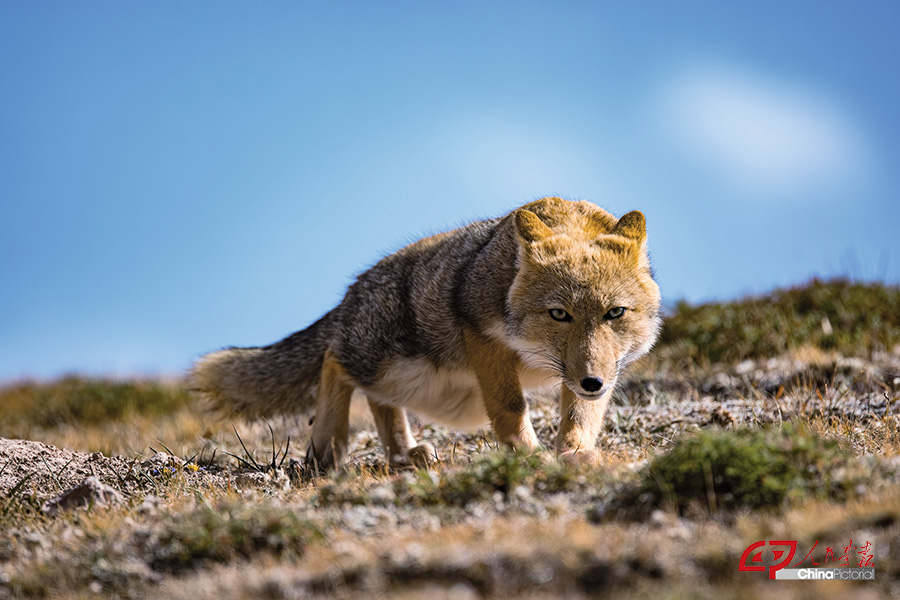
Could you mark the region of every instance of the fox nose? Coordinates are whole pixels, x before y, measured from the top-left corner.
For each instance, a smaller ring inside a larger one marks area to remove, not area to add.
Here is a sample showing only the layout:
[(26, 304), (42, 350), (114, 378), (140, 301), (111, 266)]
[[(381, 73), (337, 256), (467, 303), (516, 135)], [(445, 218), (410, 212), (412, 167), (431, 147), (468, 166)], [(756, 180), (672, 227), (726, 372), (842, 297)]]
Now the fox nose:
[(597, 377), (589, 376), (582, 379), (580, 383), (583, 389), (587, 392), (592, 393), (600, 390), (603, 386), (603, 380)]

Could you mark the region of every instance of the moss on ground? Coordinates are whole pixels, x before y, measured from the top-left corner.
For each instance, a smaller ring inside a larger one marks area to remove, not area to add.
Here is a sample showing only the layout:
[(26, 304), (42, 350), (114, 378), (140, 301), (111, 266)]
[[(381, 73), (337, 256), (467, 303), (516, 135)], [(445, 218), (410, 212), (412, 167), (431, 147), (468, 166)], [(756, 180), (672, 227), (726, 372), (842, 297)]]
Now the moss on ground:
[(321, 537), (320, 532), (290, 508), (273, 506), (268, 504), (254, 505), (239, 498), (214, 503), (204, 503), (189, 512), (174, 512), (166, 517), (162, 531), (157, 534), (147, 550), (151, 554), (147, 562), (157, 571), (178, 572), (208, 561), (223, 563), (256, 557), (261, 553), (269, 553), (290, 559), (302, 556), (308, 543)]

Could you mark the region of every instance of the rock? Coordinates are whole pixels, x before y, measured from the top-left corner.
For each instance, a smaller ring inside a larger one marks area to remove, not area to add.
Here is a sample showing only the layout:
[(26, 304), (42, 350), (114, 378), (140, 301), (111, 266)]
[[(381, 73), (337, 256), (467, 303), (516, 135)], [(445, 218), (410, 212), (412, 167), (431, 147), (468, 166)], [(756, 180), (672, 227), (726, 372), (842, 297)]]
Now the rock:
[(125, 499), (116, 489), (102, 483), (96, 476), (89, 476), (81, 484), (68, 490), (44, 503), (41, 510), (49, 516), (55, 516), (63, 511), (94, 506), (108, 508), (122, 503)]
[(650, 514), (649, 521), (650, 527), (657, 529), (670, 526), (674, 523), (675, 519), (673, 515), (657, 508)]
[(382, 505), (382, 506), (391, 504), (396, 500), (396, 495), (392, 487), (388, 484), (382, 484), (375, 487), (370, 494), (370, 498), (373, 503), (377, 505)]
[(289, 491), (291, 488), (290, 478), (283, 469), (275, 469), (270, 481), (271, 486), (275, 489), (282, 492)]
[(735, 366), (734, 370), (736, 374), (741, 375), (745, 375), (751, 373), (756, 367), (756, 363), (752, 360), (748, 359), (741, 362)]
[(152, 494), (145, 495), (145, 497), (143, 502), (137, 508), (138, 513), (142, 515), (152, 515), (157, 513), (161, 503), (159, 498)]
[(525, 501), (529, 499), (532, 495), (531, 491), (528, 487), (523, 485), (520, 485), (513, 489), (513, 496), (521, 501)]
[(710, 413), (708, 424), (718, 425), (724, 427), (736, 425), (737, 419), (729, 411), (722, 406), (717, 406)]
[(264, 486), (271, 480), (271, 476), (267, 473), (256, 471), (241, 473), (235, 477), (234, 482), (235, 486), (242, 489), (253, 488), (259, 488)]
[(142, 462), (141, 465), (144, 469), (171, 467), (169, 468), (183, 467), (185, 463), (181, 458), (170, 455), (164, 452), (157, 452), (154, 456)]

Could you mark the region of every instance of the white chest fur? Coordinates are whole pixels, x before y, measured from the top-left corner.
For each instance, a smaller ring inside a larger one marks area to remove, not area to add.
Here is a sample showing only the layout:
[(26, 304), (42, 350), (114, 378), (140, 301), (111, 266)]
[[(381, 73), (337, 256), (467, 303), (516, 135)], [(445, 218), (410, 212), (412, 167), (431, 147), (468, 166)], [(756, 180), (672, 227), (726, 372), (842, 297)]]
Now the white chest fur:
[[(465, 368), (437, 368), (427, 359), (397, 359), (385, 372), (376, 385), (362, 390), (373, 400), (383, 405), (406, 408), (441, 423), (462, 429), (474, 430), (489, 423), (475, 373)], [(520, 371), (520, 381), (524, 391), (548, 387), (558, 383), (558, 375), (550, 371), (525, 367)]]

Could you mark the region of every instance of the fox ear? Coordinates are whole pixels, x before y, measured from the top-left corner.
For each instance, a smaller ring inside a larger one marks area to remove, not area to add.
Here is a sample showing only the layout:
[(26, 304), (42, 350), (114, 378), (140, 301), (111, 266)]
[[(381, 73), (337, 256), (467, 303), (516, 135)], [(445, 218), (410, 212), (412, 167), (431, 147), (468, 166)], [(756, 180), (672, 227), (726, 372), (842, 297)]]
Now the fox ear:
[(644, 215), (639, 211), (635, 210), (625, 214), (617, 222), (611, 233), (616, 234), (641, 242), (646, 238), (646, 221)]
[(535, 213), (527, 210), (520, 210), (515, 213), (516, 226), (520, 237), (527, 242), (537, 242), (553, 235), (552, 229), (545, 224)]

